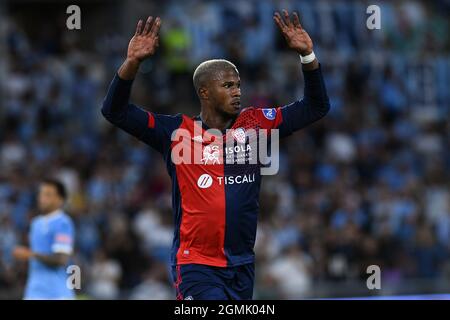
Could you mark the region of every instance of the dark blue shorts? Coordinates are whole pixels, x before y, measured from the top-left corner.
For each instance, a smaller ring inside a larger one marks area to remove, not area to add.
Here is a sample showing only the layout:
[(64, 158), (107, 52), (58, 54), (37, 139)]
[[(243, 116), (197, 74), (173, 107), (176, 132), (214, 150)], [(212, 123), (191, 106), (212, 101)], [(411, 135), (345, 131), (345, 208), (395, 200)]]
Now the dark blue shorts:
[(254, 275), (254, 263), (232, 267), (218, 267), (196, 264), (179, 265), (172, 268), (172, 276), (177, 296), (177, 300), (251, 300), (253, 295)]

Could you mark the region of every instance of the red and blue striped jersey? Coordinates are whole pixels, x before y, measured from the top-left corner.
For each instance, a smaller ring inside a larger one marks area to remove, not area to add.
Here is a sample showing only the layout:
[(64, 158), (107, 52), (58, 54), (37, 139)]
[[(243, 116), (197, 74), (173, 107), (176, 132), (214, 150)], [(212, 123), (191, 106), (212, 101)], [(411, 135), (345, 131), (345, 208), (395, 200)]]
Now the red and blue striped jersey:
[[(102, 108), (103, 115), (112, 123), (154, 148), (163, 155), (172, 183), (172, 200), (175, 228), (171, 258), (172, 265), (193, 263), (221, 267), (230, 267), (253, 262), (259, 204), (259, 196), (261, 180), (261, 160), (251, 161), (252, 157), (258, 157), (257, 151), (250, 141), (251, 137), (247, 132), (259, 135), (263, 130), (278, 129), (281, 139), (323, 117), (328, 111), (330, 106), (320, 68), (313, 71), (304, 71), (305, 83), (305, 94), (303, 99), (282, 107), (261, 109), (252, 107), (243, 109), (234, 121), (230, 129), (222, 133), (221, 139), (216, 140), (199, 117), (190, 118), (184, 115), (163, 115), (145, 111), (129, 102), (132, 81), (123, 80), (116, 74), (110, 86)], [(180, 161), (180, 159), (190, 159), (191, 161)]]

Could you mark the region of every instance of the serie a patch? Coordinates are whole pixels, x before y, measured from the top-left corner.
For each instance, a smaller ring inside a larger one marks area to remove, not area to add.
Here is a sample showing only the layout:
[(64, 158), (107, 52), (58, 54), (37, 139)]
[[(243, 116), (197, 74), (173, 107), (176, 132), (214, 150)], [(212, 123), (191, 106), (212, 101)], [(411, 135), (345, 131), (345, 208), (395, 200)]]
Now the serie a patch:
[(260, 110), (262, 111), (264, 116), (269, 120), (274, 120), (276, 116), (276, 109), (274, 108), (265, 108)]

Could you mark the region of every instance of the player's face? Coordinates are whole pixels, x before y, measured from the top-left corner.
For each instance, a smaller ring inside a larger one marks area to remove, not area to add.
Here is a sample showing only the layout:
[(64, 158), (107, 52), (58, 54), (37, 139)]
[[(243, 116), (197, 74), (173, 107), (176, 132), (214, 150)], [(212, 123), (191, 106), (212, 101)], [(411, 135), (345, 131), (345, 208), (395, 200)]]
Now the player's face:
[(210, 82), (208, 90), (209, 98), (212, 104), (216, 109), (216, 111), (229, 116), (236, 116), (239, 112), (241, 108), (241, 100), (240, 79), (239, 75), (237, 71), (225, 71), (220, 73), (216, 79)]
[(38, 200), (38, 204), (39, 210), (43, 213), (48, 213), (58, 209), (62, 206), (63, 202), (62, 198), (59, 195), (57, 191), (55, 186), (48, 184), (42, 184), (39, 188)]

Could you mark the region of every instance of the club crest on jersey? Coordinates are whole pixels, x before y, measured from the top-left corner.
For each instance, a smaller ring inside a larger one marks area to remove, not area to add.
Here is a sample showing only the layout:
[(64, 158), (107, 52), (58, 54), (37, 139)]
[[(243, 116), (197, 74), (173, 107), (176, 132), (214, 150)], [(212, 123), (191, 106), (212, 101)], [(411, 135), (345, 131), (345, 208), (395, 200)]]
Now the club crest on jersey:
[(213, 146), (206, 146), (203, 151), (203, 157), (201, 160), (205, 165), (210, 163), (211, 164), (220, 164), (219, 155), (220, 157), (219, 147), (215, 145)]
[(233, 131), (233, 136), (235, 140), (239, 143), (245, 143), (246, 139), (246, 134), (244, 129), (242, 128), (238, 128), (234, 130)]
[(263, 113), (264, 116), (269, 120), (274, 120), (276, 116), (276, 109), (274, 108), (264, 108), (266, 109), (261, 109)]

